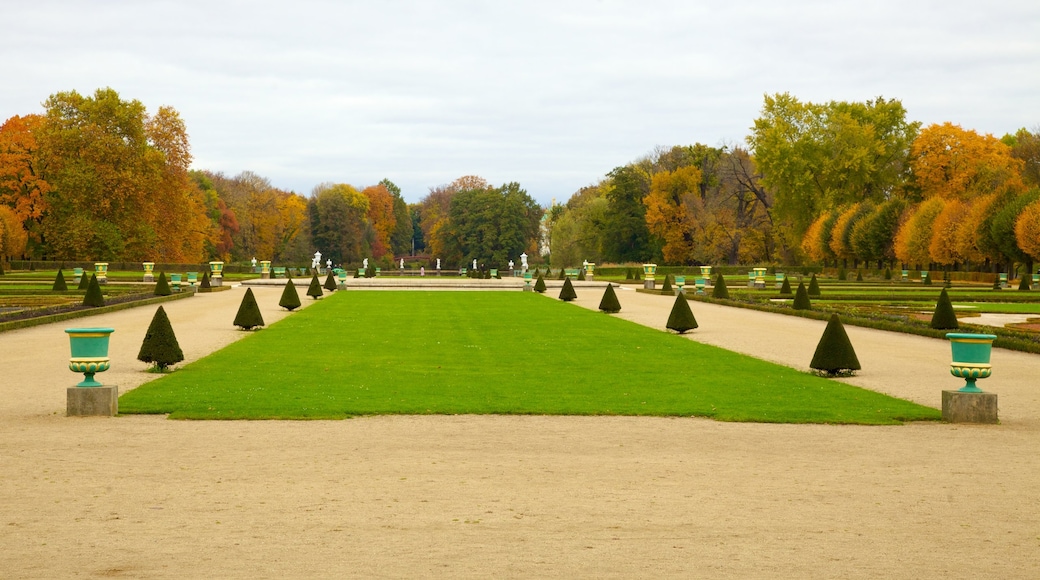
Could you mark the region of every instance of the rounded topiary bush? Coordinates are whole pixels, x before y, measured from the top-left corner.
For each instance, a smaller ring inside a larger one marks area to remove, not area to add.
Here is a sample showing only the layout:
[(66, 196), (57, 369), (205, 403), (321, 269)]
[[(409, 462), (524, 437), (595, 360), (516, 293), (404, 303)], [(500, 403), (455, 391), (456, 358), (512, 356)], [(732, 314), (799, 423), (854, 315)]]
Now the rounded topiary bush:
[(813, 296), (817, 297), (821, 296), (820, 287), (816, 277), (815, 273), (813, 273), (807, 291), (809, 296)]
[(547, 289), (544, 281), (542, 276), (538, 275), (536, 282), (534, 286), (534, 291), (540, 293), (544, 293)]
[(105, 304), (104, 298), (97, 280), (96, 274), (92, 274), (88, 283), (87, 289), (82, 303), (84, 306), (101, 307)]
[(323, 291), (316, 272), (312, 274), (312, 278), (310, 283), (306, 294), (314, 299), (320, 299), (323, 295)]
[(599, 310), (608, 313), (616, 313), (620, 311), (621, 307), (614, 290), (613, 289), (613, 285), (608, 283), (600, 302), (599, 306)]
[(261, 327), (265, 325), (262, 315), (251, 289), (247, 289), (235, 318), (233, 324), (247, 330), (257, 327)]
[(67, 284), (64, 277), (63, 273), (61, 269), (59, 269), (56, 276), (52, 286), (52, 291), (60, 292), (64, 292), (68, 290)]
[(687, 300), (685, 294), (681, 293), (677, 295), (665, 327), (681, 334), (698, 327), (697, 323)]
[(804, 283), (800, 282), (793, 301), (792, 308), (796, 310), (811, 310), (811, 303), (809, 295)]
[(853, 347), (837, 314), (832, 314), (809, 367), (827, 376), (850, 375), (861, 367)]
[(326, 289), (330, 291), (335, 291), (337, 288), (337, 284), (335, 276), (332, 270), (330, 268), (323, 286)]
[(160, 272), (160, 274), (154, 290), (154, 295), (159, 296), (170, 296), (172, 292), (168, 282), (165, 276), (164, 272)]
[(930, 324), (931, 328), (936, 329), (958, 329), (959, 325), (952, 303), (948, 296), (945, 287), (941, 292), (932, 318)]
[(780, 295), (785, 296), (792, 295), (792, 291), (789, 279), (785, 274), (780, 290)]
[(297, 291), (291, 278), (287, 280), (287, 281), (279, 302), (279, 306), (288, 310), (291, 311), (301, 306), (301, 302)]
[(561, 290), (559, 297), (560, 300), (567, 302), (575, 300), (577, 296), (574, 289), (569, 277), (565, 277), (563, 287)]
[(159, 306), (148, 328), (137, 358), (142, 362), (151, 363), (156, 370), (165, 371), (169, 366), (184, 360), (184, 356), (176, 337), (169, 319), (162, 306)]
[(719, 299), (728, 299), (730, 298), (724, 277), (720, 272), (717, 276), (712, 292), (712, 297)]

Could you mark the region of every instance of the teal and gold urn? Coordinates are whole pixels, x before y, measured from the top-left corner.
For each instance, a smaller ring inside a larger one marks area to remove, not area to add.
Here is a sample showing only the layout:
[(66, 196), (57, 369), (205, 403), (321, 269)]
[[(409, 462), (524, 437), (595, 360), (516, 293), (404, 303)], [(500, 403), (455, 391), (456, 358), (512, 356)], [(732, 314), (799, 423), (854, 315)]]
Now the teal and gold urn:
[(110, 369), (110, 362), (108, 354), (110, 336), (115, 330), (111, 328), (73, 328), (64, 330), (70, 337), (71, 354), (69, 368), (72, 372), (84, 373), (86, 379), (75, 386), (80, 387), (101, 387), (101, 383), (94, 380), (94, 374)]
[(996, 335), (967, 333), (947, 333), (946, 337), (951, 341), (952, 352), (951, 375), (965, 379), (966, 383), (959, 391), (964, 392), (983, 392), (976, 385), (976, 380), (989, 377), (992, 372), (990, 361), (993, 341), (997, 338)]
[(650, 263), (648, 264), (643, 264), (643, 269), (644, 279), (648, 281), (654, 281), (657, 267), (657, 264)]

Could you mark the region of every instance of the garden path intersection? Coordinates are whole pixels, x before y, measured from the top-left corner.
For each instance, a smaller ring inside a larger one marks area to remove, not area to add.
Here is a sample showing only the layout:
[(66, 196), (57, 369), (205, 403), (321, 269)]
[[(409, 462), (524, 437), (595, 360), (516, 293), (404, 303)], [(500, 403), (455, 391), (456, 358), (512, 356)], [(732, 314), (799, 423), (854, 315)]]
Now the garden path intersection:
[[(884, 575), (930, 578), (1040, 578), (1040, 356), (993, 349), (993, 374), (982, 387), (1000, 396), (1000, 426), (917, 423), (891, 427), (727, 423), (691, 418), (504, 416), (377, 416), (338, 421), (170, 421), (158, 416), (64, 418), (65, 389), (78, 379), (67, 370), (68, 340), (62, 329), (72, 326), (112, 326), (111, 369), (98, 379), (126, 390), (154, 378), (135, 357), (155, 308), (145, 307), (0, 334), (0, 356), (8, 373), (0, 405), (0, 576), (14, 578), (107, 577), (595, 577), (872, 578)], [(948, 371), (950, 347), (945, 341), (846, 326), (864, 370), (845, 381), (931, 406), (939, 406), (941, 390), (960, 386)], [(689, 338), (806, 370), (826, 322), (692, 302), (699, 326)], [(246, 335), (230, 324), (244, 291), (242, 287), (165, 304), (188, 362)], [(625, 290), (618, 292), (622, 318), (662, 329), (673, 299)], [(287, 315), (277, 307), (281, 288), (252, 286), (268, 325)], [(603, 285), (578, 285), (576, 307), (597, 308)], [(711, 368), (673, 369), (697, 381), (711, 381)]]

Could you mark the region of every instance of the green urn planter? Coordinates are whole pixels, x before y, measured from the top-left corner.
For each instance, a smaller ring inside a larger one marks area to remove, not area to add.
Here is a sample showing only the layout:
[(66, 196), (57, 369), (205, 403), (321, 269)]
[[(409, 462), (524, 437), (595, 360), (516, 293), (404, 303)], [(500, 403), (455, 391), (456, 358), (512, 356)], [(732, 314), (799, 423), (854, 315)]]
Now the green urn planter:
[(190, 287), (195, 287), (198, 282), (198, 272), (186, 272), (186, 280)]
[(586, 280), (592, 280), (594, 276), (595, 264), (594, 262), (588, 262), (586, 266)]
[(83, 276), (84, 271), (83, 268), (77, 267), (73, 267), (74, 277), (74, 282), (77, 286), (79, 284)]
[(765, 276), (768, 268), (754, 268), (755, 277), (754, 280), (754, 287), (764, 289), (765, 287)]
[(676, 294), (683, 293), (685, 284), (685, 276), (681, 276), (677, 275), (675, 278), (676, 290)]
[(525, 292), (532, 292), (533, 290), (532, 281), (533, 277), (532, 272), (528, 271), (523, 274), (524, 283), (523, 290)]
[(977, 379), (990, 377), (992, 371), (990, 363), (992, 344), (997, 337), (990, 334), (956, 333), (947, 333), (946, 337), (951, 341), (952, 353), (951, 374), (959, 378), (964, 378), (967, 383), (958, 391), (963, 392), (976, 393), (983, 392), (975, 384)]
[(99, 284), (107, 284), (107, 273), (109, 264), (100, 262), (95, 264), (95, 273)]
[(69, 368), (73, 372), (84, 373), (86, 379), (75, 386), (78, 387), (101, 387), (102, 384), (94, 380), (95, 373), (102, 372), (111, 368), (108, 354), (110, 334), (115, 330), (111, 328), (73, 328), (64, 330), (69, 335), (71, 352)]
[(154, 262), (143, 262), (143, 268), (144, 272), (143, 277), (143, 282), (147, 282), (150, 283), (154, 281)]
[(181, 274), (177, 273), (170, 274), (170, 284), (171, 288), (175, 293), (180, 291), (181, 278)]

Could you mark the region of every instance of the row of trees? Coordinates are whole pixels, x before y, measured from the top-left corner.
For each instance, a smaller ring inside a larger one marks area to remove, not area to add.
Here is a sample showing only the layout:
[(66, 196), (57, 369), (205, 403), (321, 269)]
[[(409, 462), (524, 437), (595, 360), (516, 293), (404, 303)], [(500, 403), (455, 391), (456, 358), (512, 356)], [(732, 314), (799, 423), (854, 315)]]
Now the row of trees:
[(44, 104), (45, 114), (10, 117), (0, 128), (0, 259), (29, 259), (195, 262), (217, 259), (240, 261), (255, 258), (304, 263), (316, 248), (338, 263), (360, 263), (365, 257), (388, 265), (397, 256), (409, 255), (427, 246), (449, 266), (475, 258), (490, 265), (504, 264), (527, 249), (534, 255), (541, 209), (516, 182), (494, 188), (478, 177), (463, 177), (448, 185), (435, 188), (419, 204), (408, 206), (396, 185), (388, 179), (361, 189), (345, 183), (320, 183), (307, 197), (274, 187), (266, 178), (248, 171), (232, 177), (216, 172), (189, 169), (192, 160), (186, 127), (173, 107), (161, 107), (151, 115), (138, 100), (125, 101), (113, 89), (102, 89), (85, 98), (74, 91), (52, 95)]
[(599, 183), (576, 192), (565, 205), (552, 207), (547, 211), (546, 240), (554, 263), (643, 261), (647, 259), (675, 264), (715, 263), (875, 261), (948, 266), (1027, 263), (1040, 258), (1040, 207), (1036, 201), (1040, 184), (1040, 134), (1023, 129), (1000, 140), (946, 123), (925, 127), (908, 121), (901, 102), (879, 98), (864, 102), (803, 103), (788, 94), (768, 96), (747, 140), (750, 150), (739, 146), (711, 147), (702, 144), (659, 149), (632, 163), (614, 169)]

